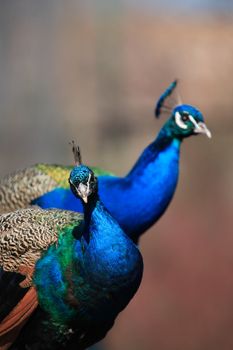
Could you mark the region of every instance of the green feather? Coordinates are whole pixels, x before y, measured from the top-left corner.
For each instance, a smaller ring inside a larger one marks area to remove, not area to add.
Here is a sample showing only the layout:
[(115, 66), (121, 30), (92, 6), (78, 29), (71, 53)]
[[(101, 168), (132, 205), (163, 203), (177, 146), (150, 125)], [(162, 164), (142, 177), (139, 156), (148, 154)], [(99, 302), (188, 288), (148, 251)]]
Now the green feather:
[[(42, 164), (39, 164), (35, 165), (36, 168), (45, 174), (51, 177), (57, 184), (60, 187), (67, 189), (69, 188), (68, 178), (69, 178), (70, 171), (72, 170), (73, 166), (50, 165), (49, 165), (40, 163)], [(114, 174), (97, 167), (90, 167), (93, 171), (96, 177), (97, 176), (105, 176), (103, 175), (113, 176)]]

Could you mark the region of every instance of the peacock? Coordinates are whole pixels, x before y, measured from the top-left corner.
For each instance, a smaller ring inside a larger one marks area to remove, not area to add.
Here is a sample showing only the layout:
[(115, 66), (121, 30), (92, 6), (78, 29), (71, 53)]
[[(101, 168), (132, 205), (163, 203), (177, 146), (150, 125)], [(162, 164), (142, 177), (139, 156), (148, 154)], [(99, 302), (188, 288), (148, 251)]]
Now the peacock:
[(78, 148), (73, 146), (76, 162), (75, 166), (70, 173), (69, 182), (71, 190), (75, 197), (80, 199), (83, 206), (84, 215), (77, 212), (55, 209), (25, 208), (0, 215), (0, 349), (5, 350), (9, 348), (13, 350), (85, 349), (103, 338), (113, 324), (119, 312), (124, 309), (136, 292), (141, 282), (143, 270), (143, 261), (139, 249), (125, 233), (100, 200), (98, 192), (98, 181), (92, 170), (81, 163), (81, 156)]
[[(100, 198), (106, 207), (127, 234), (134, 242), (138, 242), (139, 237), (162, 216), (172, 199), (176, 189), (179, 173), (180, 148), (182, 141), (189, 136), (200, 134), (205, 134), (211, 138), (210, 132), (206, 127), (202, 113), (193, 106), (179, 103), (175, 107), (168, 104), (169, 98), (174, 100), (173, 95), (178, 81), (174, 81), (160, 97), (156, 105), (155, 114), (157, 118), (163, 113), (168, 112), (170, 115), (153, 142), (144, 150), (135, 164), (126, 176), (118, 177), (95, 168), (93, 170), (98, 178)], [(70, 170), (70, 167), (55, 165), (38, 164), (0, 180), (0, 210), (3, 212), (31, 205), (37, 205), (45, 209), (55, 208), (78, 211), (82, 210), (81, 202), (77, 200), (66, 184), (66, 177)]]

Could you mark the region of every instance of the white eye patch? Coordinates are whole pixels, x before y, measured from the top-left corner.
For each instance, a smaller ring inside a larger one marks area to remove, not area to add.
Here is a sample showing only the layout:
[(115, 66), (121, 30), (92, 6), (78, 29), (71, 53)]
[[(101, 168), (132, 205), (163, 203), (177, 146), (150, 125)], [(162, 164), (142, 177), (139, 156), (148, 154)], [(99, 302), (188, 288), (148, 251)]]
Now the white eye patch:
[(175, 113), (175, 121), (178, 126), (183, 129), (187, 129), (189, 127), (182, 121), (182, 117), (178, 111)]

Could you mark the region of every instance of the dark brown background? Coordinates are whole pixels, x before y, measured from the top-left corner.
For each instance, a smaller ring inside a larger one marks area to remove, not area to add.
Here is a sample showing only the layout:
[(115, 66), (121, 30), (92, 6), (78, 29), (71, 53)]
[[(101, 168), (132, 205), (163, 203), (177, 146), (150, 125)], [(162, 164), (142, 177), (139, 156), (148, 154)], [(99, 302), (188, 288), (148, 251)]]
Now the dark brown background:
[(156, 99), (174, 78), (180, 78), (179, 91), (184, 102), (197, 106), (203, 113), (213, 136), (210, 140), (203, 136), (187, 139), (182, 146), (180, 177), (177, 193), (165, 216), (141, 239), (141, 247), (145, 262), (145, 274), (140, 290), (129, 306), (120, 316), (105, 341), (108, 350), (130, 349), (135, 350), (233, 350), (233, 234), (232, 230), (233, 186), (232, 146), (233, 142), (233, 18), (230, 11), (192, 11), (191, 7), (183, 11), (160, 7), (137, 7), (123, 2), (86, 2), (84, 6), (78, 1), (43, 1), (0, 1), (0, 149), (1, 175), (37, 162), (62, 163), (72, 163), (72, 157), (68, 142), (76, 138), (81, 146), (84, 160), (89, 164), (96, 164), (122, 175), (129, 169), (145, 146), (154, 139), (164, 120), (156, 121), (153, 116), (153, 110)]

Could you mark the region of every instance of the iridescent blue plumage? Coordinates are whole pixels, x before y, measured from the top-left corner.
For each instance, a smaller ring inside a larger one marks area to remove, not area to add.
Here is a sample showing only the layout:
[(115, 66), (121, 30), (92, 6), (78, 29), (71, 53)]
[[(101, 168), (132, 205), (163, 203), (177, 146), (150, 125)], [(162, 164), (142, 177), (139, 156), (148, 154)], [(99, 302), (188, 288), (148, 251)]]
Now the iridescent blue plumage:
[[(106, 207), (117, 220), (126, 233), (135, 241), (138, 241), (139, 237), (143, 233), (160, 218), (169, 204), (174, 194), (178, 180), (179, 172), (180, 146), (183, 139), (189, 136), (201, 133), (205, 133), (210, 137), (210, 133), (204, 124), (204, 120), (200, 111), (191, 105), (179, 105), (173, 109), (169, 118), (161, 129), (157, 137), (143, 152), (131, 170), (125, 177), (106, 176), (98, 176), (100, 197)], [(45, 194), (36, 200), (35, 203), (44, 208), (53, 207), (64, 208), (77, 211), (81, 210), (81, 203), (78, 202), (70, 191), (66, 189), (59, 188), (55, 190)], [(174, 81), (160, 99), (160, 106), (162, 101), (175, 87), (176, 83)]]
[[(0, 229), (2, 234), (0, 244), (0, 276), (2, 276), (1, 269), (5, 269), (4, 274), (4, 280), (0, 278), (0, 282), (5, 283), (9, 280), (12, 292), (7, 301), (8, 305), (0, 301), (0, 345), (14, 342), (13, 349), (59, 350), (64, 349), (76, 349), (83, 350), (102, 339), (112, 326), (119, 312), (123, 310), (137, 291), (141, 281), (143, 269), (143, 261), (138, 248), (129, 238), (100, 201), (98, 193), (98, 182), (92, 171), (84, 165), (76, 165), (71, 172), (69, 182), (73, 195), (80, 198), (84, 209), (84, 222), (81, 216), (75, 212), (51, 211), (45, 211), (38, 209), (26, 209), (0, 217)], [(17, 339), (17, 334), (12, 335), (6, 316), (10, 318), (13, 326), (18, 329), (15, 323), (14, 307), (16, 305), (24, 317), (24, 309), (20, 309), (22, 304), (27, 307), (28, 314), (26, 319), (17, 319), (22, 329)], [(21, 299), (28, 295), (30, 292), (34, 298), (32, 311), (29, 304), (32, 296), (23, 303)], [(24, 279), (26, 273), (26, 286), (19, 284)], [(5, 230), (9, 230), (8, 235), (4, 240)], [(8, 333), (4, 339), (6, 325)], [(9, 231), (12, 224), (15, 230)]]

